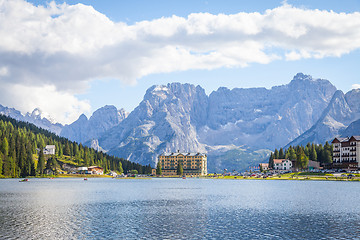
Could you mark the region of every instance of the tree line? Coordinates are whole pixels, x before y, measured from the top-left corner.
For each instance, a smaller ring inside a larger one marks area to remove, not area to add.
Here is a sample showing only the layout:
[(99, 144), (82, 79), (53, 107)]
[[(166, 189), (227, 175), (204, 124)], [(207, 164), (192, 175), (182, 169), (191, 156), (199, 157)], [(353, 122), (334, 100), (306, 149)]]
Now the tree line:
[[(0, 175), (7, 177), (14, 177), (37, 176), (44, 174), (46, 168), (55, 171), (59, 168), (59, 160), (67, 159), (70, 160), (78, 166), (91, 166), (95, 165), (103, 168), (105, 173), (111, 171), (115, 171), (119, 173), (135, 170), (141, 174), (151, 173), (151, 169), (150, 165), (144, 166), (121, 158), (115, 157), (69, 140), (58, 136), (48, 131), (26, 122), (22, 122), (0, 114)], [(44, 156), (43, 150), (46, 145), (55, 145), (55, 155), (48, 156)]]
[(269, 167), (272, 168), (274, 167), (274, 159), (288, 159), (296, 162), (296, 167), (303, 169), (307, 167), (309, 160), (316, 161), (323, 165), (325, 164), (332, 163), (332, 154), (333, 150), (332, 145), (327, 142), (326, 141), (325, 145), (319, 144), (309, 143), (305, 146), (291, 146), (286, 149), (281, 148), (276, 150), (270, 154), (269, 161)]

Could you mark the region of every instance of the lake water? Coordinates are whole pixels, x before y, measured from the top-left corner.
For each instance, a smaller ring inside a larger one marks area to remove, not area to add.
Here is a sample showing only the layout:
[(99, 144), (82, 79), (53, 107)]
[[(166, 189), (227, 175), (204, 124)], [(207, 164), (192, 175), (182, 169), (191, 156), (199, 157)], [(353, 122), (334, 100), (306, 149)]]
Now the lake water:
[(79, 179), (32, 179), (28, 182), (18, 182), (18, 179), (0, 179), (0, 239), (354, 239), (360, 237), (360, 183), (356, 182), (280, 181), (189, 179), (134, 179), (130, 180), (120, 179), (90, 179), (86, 181)]

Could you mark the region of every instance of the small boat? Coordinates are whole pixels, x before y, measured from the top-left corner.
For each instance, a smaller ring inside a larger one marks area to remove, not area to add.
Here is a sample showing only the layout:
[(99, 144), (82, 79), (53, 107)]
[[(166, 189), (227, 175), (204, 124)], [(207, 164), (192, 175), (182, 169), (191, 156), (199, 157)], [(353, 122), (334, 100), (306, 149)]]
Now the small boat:
[(28, 182), (30, 180), (28, 179), (23, 179), (18, 182)]
[(84, 180), (89, 180), (86, 178), (84, 178)]
[(186, 176), (183, 176), (182, 179), (186, 179)]

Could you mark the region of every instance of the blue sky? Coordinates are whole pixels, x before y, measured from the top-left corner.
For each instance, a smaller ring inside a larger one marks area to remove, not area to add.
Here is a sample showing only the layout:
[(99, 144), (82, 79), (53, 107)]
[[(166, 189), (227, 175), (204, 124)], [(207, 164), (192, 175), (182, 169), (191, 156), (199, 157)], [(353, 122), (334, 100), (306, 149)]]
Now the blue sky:
[[(203, 86), (208, 94), (222, 86), (230, 88), (267, 87), (289, 83), (295, 74), (299, 72), (330, 80), (337, 88), (345, 92), (360, 85), (359, 69), (360, 65), (360, 36), (359, 25), (360, 0), (338, 1), (274, 1), (270, 0), (248, 1), (139, 1), (92, 0), (82, 1), (57, 1), (53, 3), (36, 0), (31, 1), (15, 0), (16, 4), (7, 1), (3, 3), (9, 26), (5, 23), (0, 33), (13, 29), (15, 33), (0, 43), (0, 50), (7, 56), (0, 63), (0, 80), (10, 89), (0, 99), (0, 103), (26, 112), (38, 106), (57, 120), (66, 123), (73, 121), (83, 111), (89, 116), (94, 110), (108, 104), (131, 111), (142, 99), (146, 89), (155, 84), (166, 84), (170, 82), (190, 83)], [(77, 2), (94, 8), (81, 7)], [(52, 108), (47, 107), (46, 101), (50, 101)], [(16, 9), (29, 9), (23, 12)], [(19, 43), (15, 47), (11, 42)]]

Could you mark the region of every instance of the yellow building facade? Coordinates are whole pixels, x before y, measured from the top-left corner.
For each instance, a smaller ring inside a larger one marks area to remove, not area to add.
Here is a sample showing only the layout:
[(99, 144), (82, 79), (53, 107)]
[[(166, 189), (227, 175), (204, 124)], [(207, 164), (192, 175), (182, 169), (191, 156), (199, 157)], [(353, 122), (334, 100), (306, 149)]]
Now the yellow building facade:
[(159, 160), (161, 166), (163, 175), (177, 175), (177, 168), (179, 163), (181, 163), (183, 167), (183, 174), (186, 175), (200, 176), (207, 175), (207, 155), (200, 153), (184, 153), (179, 152), (175, 153), (167, 153), (161, 154), (158, 158), (158, 162)]

